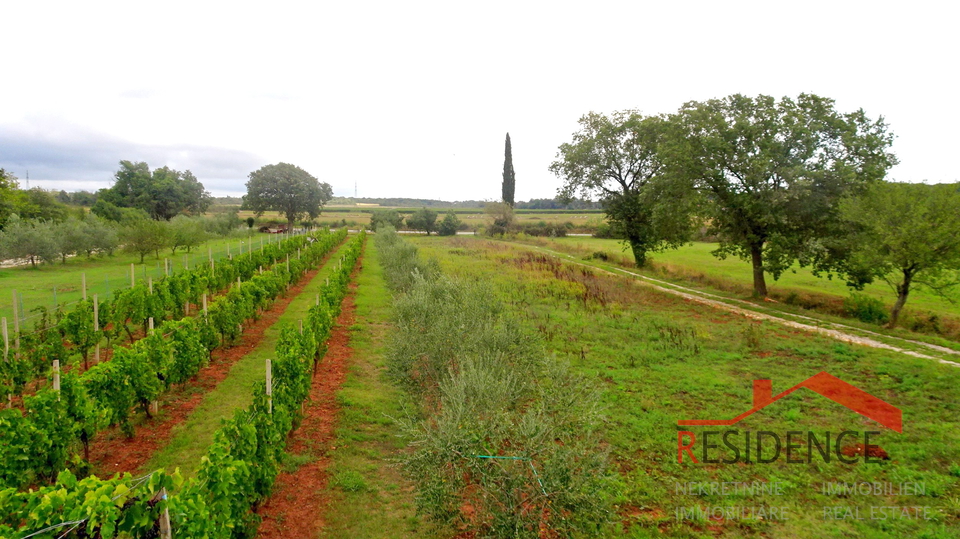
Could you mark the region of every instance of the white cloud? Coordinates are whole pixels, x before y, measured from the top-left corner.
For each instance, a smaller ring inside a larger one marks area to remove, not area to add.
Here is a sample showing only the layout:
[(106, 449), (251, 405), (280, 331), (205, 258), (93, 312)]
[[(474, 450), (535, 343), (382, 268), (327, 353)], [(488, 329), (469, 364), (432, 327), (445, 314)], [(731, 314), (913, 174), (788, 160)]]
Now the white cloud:
[[(893, 148), (902, 161), (890, 175), (901, 180), (955, 181), (958, 175), (950, 157), (960, 113), (953, 96), (957, 7), (947, 3), (813, 2), (795, 4), (762, 2), (597, 2), (589, 4), (516, 2), (454, 3), (447, 2), (275, 3), (255, 5), (210, 2), (120, 3), (7, 3), (0, 8), (5, 25), (5, 83), (0, 89), (0, 111), (0, 128), (7, 134), (33, 133), (15, 148), (32, 141), (43, 144), (32, 153), (31, 177), (44, 166), (60, 179), (112, 173), (116, 161), (143, 155), (152, 167), (174, 161), (197, 172), (207, 166), (213, 190), (232, 189), (262, 163), (294, 162), (346, 195), (357, 181), (360, 195), (470, 199), (499, 197), (504, 133), (512, 133), (518, 199), (553, 196), (560, 182), (546, 171), (558, 145), (569, 140), (580, 114), (634, 108), (649, 113), (671, 112), (687, 101), (714, 98), (737, 92), (779, 96), (810, 92), (834, 98), (841, 110), (864, 108), (871, 117), (885, 116), (898, 137)], [(51, 143), (50, 136), (74, 130), (107, 135), (81, 147)], [(0, 166), (9, 167), (8, 146), (1, 146)]]

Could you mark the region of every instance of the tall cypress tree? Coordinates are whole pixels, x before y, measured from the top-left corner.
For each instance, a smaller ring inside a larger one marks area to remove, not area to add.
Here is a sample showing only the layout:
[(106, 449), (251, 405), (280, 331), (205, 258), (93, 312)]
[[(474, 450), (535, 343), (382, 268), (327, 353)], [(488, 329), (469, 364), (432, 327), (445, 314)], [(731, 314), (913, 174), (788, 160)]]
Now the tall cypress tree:
[(514, 205), (515, 183), (515, 173), (512, 161), (512, 151), (509, 133), (507, 133), (505, 144), (505, 158), (503, 168), (502, 197), (503, 202), (509, 204), (512, 208)]

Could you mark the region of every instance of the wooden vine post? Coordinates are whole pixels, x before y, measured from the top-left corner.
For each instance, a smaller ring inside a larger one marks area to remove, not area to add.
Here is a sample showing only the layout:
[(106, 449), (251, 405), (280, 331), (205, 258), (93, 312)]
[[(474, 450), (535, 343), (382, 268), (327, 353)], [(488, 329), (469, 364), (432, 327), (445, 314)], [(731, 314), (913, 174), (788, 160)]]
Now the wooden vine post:
[(268, 402), (268, 413), (272, 414), (273, 407), (272, 390), (272, 364), (270, 359), (266, 359), (266, 394)]
[[(160, 539), (172, 539), (172, 528), (171, 526), (169, 509), (165, 504), (163, 512), (160, 517), (159, 522)], [(167, 499), (167, 493), (165, 488), (162, 488), (159, 493), (159, 497), (166, 502)]]
[(87, 301), (87, 291), (86, 276), (84, 271), (81, 275), (82, 287), (82, 297), (83, 301)]
[[(93, 294), (93, 317), (94, 329), (95, 333), (100, 332), (99, 321), (99, 307), (98, 294)], [(97, 364), (100, 362), (100, 340), (98, 337), (95, 347), (94, 363)]]
[(12, 290), (13, 302), (14, 333), (14, 344), (15, 358), (19, 360), (20, 336), (20, 328), (19, 323), (20, 315), (17, 300), (18, 296), (16, 290)]
[(135, 270), (134, 263), (130, 263), (130, 270), (131, 288), (135, 288)]
[(60, 360), (53, 360), (53, 387), (54, 391), (58, 392), (58, 400), (60, 400), (59, 392), (60, 392)]

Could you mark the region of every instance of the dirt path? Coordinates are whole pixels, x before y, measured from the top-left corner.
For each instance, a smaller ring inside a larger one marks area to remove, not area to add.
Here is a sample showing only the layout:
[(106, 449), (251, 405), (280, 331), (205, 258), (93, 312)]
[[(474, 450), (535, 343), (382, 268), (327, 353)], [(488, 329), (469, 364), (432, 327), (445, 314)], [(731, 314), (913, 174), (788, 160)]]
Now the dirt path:
[[(935, 360), (956, 367), (960, 367), (960, 363), (943, 359), (892, 345), (867, 337), (846, 332), (852, 330), (931, 349), (939, 352), (954, 355), (960, 355), (958, 351), (924, 342), (883, 335), (870, 331), (834, 323), (820, 321), (814, 318), (800, 315), (789, 315), (808, 320), (815, 324), (801, 323), (778, 316), (758, 312), (751, 303), (733, 298), (728, 298), (652, 278), (620, 268), (605, 269), (578, 261), (575, 257), (549, 249), (525, 245), (524, 247), (535, 249), (565, 259), (566, 262), (594, 269), (612, 275), (625, 274), (635, 278), (643, 285), (702, 304), (758, 320), (772, 321), (788, 327), (821, 334), (840, 341), (893, 351), (920, 358)], [(742, 308), (728, 302), (743, 304)], [(823, 327), (821, 324), (837, 328)]]
[(111, 475), (117, 472), (135, 472), (145, 465), (155, 452), (166, 445), (174, 428), (185, 421), (196, 407), (202, 403), (204, 396), (226, 378), (235, 363), (256, 348), (263, 339), (265, 333), (284, 313), (289, 305), (315, 277), (340, 247), (333, 249), (318, 263), (317, 267), (309, 271), (284, 295), (275, 300), (257, 321), (246, 323), (239, 341), (229, 348), (219, 347), (213, 351), (210, 364), (180, 388), (175, 388), (162, 396), (160, 414), (152, 419), (145, 420), (136, 426), (134, 436), (128, 439), (115, 427), (99, 434), (90, 448), (90, 462), (98, 476)]
[(326, 490), (329, 478), (327, 471), (330, 461), (329, 452), (334, 439), (339, 409), (335, 394), (346, 378), (347, 364), (353, 355), (349, 344), (351, 327), (355, 321), (355, 306), (356, 276), (362, 266), (362, 255), (353, 273), (347, 295), (343, 301), (341, 311), (327, 343), (327, 351), (314, 377), (310, 394), (304, 408), (304, 417), (300, 427), (288, 436), (287, 447), (289, 453), (310, 460), (292, 472), (282, 471), (277, 478), (273, 494), (257, 512), (263, 519), (257, 536), (262, 539), (288, 538), (293, 539), (314, 539), (324, 526), (325, 507), (331, 502)]

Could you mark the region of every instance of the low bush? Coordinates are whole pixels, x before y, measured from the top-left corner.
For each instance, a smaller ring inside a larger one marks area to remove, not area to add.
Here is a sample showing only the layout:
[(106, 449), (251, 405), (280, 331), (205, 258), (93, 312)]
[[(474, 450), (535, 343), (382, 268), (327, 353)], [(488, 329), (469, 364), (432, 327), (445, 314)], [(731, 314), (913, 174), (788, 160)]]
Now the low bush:
[(407, 292), (395, 300), (396, 328), (389, 341), (387, 355), (389, 374), (403, 387), (420, 398), (421, 408), (402, 422), (411, 449), (402, 456), (403, 467), (416, 485), (418, 509), (436, 521), (476, 536), (493, 537), (596, 536), (611, 521), (615, 474), (608, 472), (608, 460), (600, 434), (602, 420), (598, 387), (547, 355), (538, 336), (523, 330), (520, 322), (509, 315), (490, 284), (446, 277), (435, 271), (418, 271), (432, 266), (419, 260), (415, 250), (392, 233), (378, 233), (377, 242), (388, 283), (400, 283)]
[(867, 323), (884, 324), (889, 321), (889, 315), (887, 310), (883, 303), (878, 299), (863, 295), (854, 293), (849, 296), (844, 302), (844, 310), (847, 315)]

